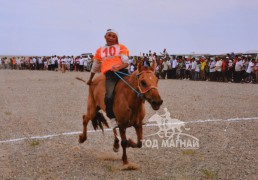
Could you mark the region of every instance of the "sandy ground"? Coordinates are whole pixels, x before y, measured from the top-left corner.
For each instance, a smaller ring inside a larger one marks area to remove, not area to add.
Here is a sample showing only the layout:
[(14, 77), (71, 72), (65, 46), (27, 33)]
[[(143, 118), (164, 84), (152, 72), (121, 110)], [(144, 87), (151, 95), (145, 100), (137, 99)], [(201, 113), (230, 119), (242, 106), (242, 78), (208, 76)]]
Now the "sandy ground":
[[(199, 143), (199, 149), (184, 149), (177, 147), (161, 147), (163, 139), (157, 135), (151, 136), (147, 135), (158, 133), (159, 127), (144, 127), (145, 140), (152, 142), (157, 140), (159, 146), (154, 148), (145, 146), (140, 149), (128, 149), (128, 155), (129, 161), (136, 170), (123, 171), (121, 157), (121, 148), (119, 153), (112, 152), (113, 135), (110, 131), (89, 133), (87, 142), (78, 144), (78, 134), (64, 135), (40, 139), (30, 137), (82, 131), (82, 115), (86, 109), (88, 91), (86, 85), (75, 79), (76, 75), (88, 79), (89, 73), (69, 72), (62, 74), (58, 72), (0, 70), (0, 90), (1, 94), (0, 105), (0, 179), (194, 179), (258, 179), (258, 85), (225, 83), (183, 81), (177, 80), (159, 80), (159, 90), (164, 102), (157, 114), (163, 114), (165, 106), (169, 111), (172, 117), (186, 122), (185, 126), (190, 130), (184, 132), (197, 138)], [(147, 119), (156, 113), (146, 104), (147, 115), (144, 123), (149, 123)], [(128, 128), (128, 137), (136, 138), (134, 129)], [(9, 141), (18, 138), (27, 138), (23, 140)], [(198, 120), (213, 120), (203, 122)], [(92, 130), (91, 123), (88, 130)], [(224, 121), (228, 119), (234, 119), (231, 121)], [(234, 121), (238, 117), (240, 121)]]

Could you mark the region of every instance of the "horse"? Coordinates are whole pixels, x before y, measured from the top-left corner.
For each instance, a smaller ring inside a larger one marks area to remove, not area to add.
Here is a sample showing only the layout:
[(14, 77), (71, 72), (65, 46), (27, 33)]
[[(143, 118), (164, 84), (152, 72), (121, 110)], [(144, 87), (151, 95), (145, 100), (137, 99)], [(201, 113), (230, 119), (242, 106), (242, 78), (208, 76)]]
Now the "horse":
[[(155, 71), (156, 63), (153, 63), (150, 67), (146, 67), (140, 62), (136, 71), (129, 76), (124, 77), (124, 79), (118, 81), (114, 90), (114, 102), (113, 109), (117, 126), (113, 128), (114, 138), (113, 151), (118, 152), (119, 148), (119, 140), (117, 136), (116, 128), (118, 128), (120, 133), (122, 150), (123, 150), (122, 157), (123, 165), (128, 164), (128, 161), (126, 152), (126, 148), (132, 147), (133, 148), (142, 148), (143, 130), (143, 120), (145, 116), (145, 101), (149, 102), (153, 110), (159, 110), (160, 106), (162, 105), (163, 101), (160, 96), (157, 85), (159, 81), (155, 75)], [(105, 91), (105, 75), (100, 75), (95, 79), (89, 87), (89, 93), (87, 105), (87, 113), (83, 117), (83, 130), (79, 137), (79, 143), (83, 143), (87, 138), (87, 126), (90, 119), (95, 130), (99, 128), (103, 130), (103, 126), (109, 127), (107, 121), (103, 115), (100, 111), (101, 110), (105, 111), (106, 109), (104, 101)], [(137, 137), (137, 143), (131, 139), (127, 139), (126, 134), (126, 129), (133, 126), (136, 131)]]

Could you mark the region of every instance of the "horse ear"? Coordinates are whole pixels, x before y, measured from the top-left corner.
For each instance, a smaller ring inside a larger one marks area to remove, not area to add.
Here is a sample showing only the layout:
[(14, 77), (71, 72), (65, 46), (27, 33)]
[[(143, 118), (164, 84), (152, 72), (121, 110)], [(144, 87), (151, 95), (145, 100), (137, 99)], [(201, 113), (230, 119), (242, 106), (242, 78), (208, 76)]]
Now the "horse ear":
[(155, 71), (157, 65), (155, 59), (154, 61), (153, 59), (152, 64), (150, 68), (152, 71)]
[(138, 67), (137, 68), (140, 73), (143, 69), (143, 61), (141, 59), (138, 63)]

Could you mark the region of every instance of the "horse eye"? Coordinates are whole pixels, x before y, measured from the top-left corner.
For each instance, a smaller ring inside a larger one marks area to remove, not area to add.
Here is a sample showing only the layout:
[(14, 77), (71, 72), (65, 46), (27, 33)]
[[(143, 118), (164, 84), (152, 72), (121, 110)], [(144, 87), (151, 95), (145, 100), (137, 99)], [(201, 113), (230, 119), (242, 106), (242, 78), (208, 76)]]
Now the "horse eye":
[(141, 85), (142, 87), (146, 87), (147, 85), (145, 81), (141, 81)]

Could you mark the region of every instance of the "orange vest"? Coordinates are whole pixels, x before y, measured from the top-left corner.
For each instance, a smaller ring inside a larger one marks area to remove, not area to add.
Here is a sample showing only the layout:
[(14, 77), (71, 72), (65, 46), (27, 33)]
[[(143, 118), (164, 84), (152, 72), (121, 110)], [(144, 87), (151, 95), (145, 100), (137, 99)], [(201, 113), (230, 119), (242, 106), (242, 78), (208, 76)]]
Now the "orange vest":
[(114, 67), (122, 65), (121, 55), (129, 56), (129, 52), (125, 45), (120, 44), (116, 44), (116, 45), (109, 46), (105, 46), (98, 48), (95, 55), (94, 54), (94, 59), (102, 63), (101, 66), (101, 72), (104, 74), (108, 71), (112, 69), (112, 67)]

